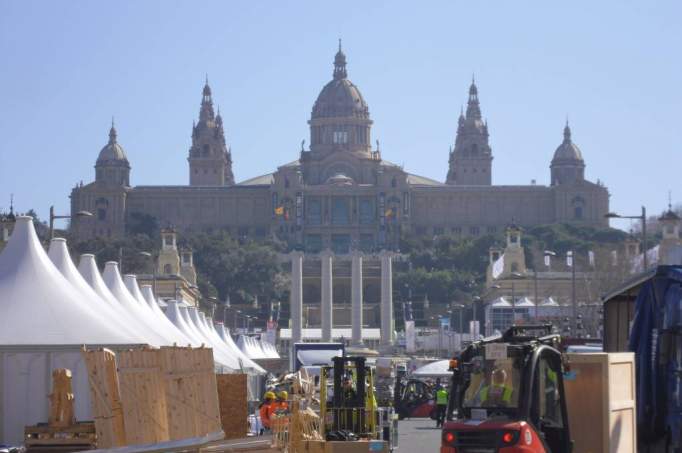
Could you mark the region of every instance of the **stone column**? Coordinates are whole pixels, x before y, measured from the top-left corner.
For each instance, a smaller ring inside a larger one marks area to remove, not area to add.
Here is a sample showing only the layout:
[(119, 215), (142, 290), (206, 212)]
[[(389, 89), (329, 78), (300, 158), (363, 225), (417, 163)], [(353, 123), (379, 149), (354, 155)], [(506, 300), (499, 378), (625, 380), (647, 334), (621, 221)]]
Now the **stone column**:
[(303, 253), (298, 251), (294, 251), (290, 253), (292, 269), (291, 274), (290, 304), (291, 324), (291, 336), (292, 352), (294, 343), (301, 342), (302, 338), (303, 293), (302, 281), (303, 267)]
[(326, 249), (320, 254), (321, 262), (321, 342), (332, 342), (333, 317), (333, 292), (332, 257), (333, 255), (330, 249)]
[(381, 331), (381, 344), (384, 346), (392, 346), (394, 342), (393, 301), (392, 296), (393, 287), (392, 284), (392, 255), (389, 251), (383, 250), (380, 255), (381, 269)]
[(352, 338), (352, 345), (359, 346), (363, 343), (362, 337), (363, 317), (363, 295), (362, 256), (361, 252), (356, 250), (352, 252), (351, 281), (351, 316)]

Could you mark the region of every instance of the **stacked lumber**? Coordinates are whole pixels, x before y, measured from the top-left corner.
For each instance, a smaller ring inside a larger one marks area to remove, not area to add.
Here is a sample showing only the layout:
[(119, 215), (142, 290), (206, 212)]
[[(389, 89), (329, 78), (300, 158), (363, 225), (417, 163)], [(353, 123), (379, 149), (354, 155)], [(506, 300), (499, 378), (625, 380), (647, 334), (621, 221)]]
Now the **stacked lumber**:
[(146, 444), (198, 437), (221, 431), (221, 421), (211, 348), (174, 347), (155, 349), (147, 347), (120, 351), (115, 354), (111, 351), (104, 349), (83, 352), (88, 369), (92, 406), (97, 434), (98, 448), (109, 448), (125, 445)]

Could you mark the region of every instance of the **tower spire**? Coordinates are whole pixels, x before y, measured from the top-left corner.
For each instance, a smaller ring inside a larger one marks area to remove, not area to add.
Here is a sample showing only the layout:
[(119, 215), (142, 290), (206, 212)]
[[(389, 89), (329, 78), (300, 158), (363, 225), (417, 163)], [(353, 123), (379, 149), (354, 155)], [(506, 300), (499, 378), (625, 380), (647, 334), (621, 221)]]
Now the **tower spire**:
[(112, 115), (111, 127), (109, 133), (109, 144), (115, 144), (117, 141), (117, 132), (115, 126), (114, 118)]
[(347, 78), (346, 61), (346, 57), (342, 50), (341, 39), (339, 39), (339, 49), (335, 56), (334, 63), (334, 69), (333, 76), (335, 80), (338, 80)]
[(206, 79), (205, 84), (203, 88), (202, 95), (202, 99), (200, 113), (200, 122), (205, 121), (214, 120), (215, 115), (214, 115), (211, 89), (208, 83), (208, 76), (206, 73)]
[(571, 130), (569, 124), (568, 117), (567, 117), (564, 129), (564, 143), (570, 143), (571, 141)]
[(469, 95), (466, 114), (466, 118), (470, 120), (480, 120), (482, 116), (479, 103), (477, 87), (475, 81), (473, 74), (472, 75), (472, 82), (469, 89)]

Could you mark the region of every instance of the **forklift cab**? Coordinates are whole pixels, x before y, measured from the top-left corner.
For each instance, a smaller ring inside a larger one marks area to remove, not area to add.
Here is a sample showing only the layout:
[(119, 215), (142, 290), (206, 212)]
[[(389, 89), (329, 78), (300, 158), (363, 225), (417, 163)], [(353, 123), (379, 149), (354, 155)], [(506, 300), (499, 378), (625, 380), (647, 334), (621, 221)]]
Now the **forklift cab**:
[[(465, 349), (458, 358), (451, 360), (452, 379), (447, 421), (444, 425), (441, 452), (494, 451), (508, 447), (523, 446), (527, 452), (571, 453), (571, 445), (563, 381), (563, 369), (562, 356), (558, 349), (559, 335), (551, 335), (551, 326), (513, 326), (503, 336), (476, 342)], [(542, 336), (531, 335), (532, 329), (539, 329)]]

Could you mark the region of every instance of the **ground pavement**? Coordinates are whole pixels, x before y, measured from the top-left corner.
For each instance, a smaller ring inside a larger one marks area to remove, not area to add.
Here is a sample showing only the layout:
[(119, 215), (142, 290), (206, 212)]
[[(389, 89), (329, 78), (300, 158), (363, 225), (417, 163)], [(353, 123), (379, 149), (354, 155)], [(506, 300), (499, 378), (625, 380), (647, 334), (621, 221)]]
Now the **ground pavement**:
[(436, 422), (428, 418), (416, 418), (414, 419), (407, 419), (399, 421), (399, 447), (397, 452), (404, 453), (439, 453), (441, 437), (441, 430), (435, 428)]

